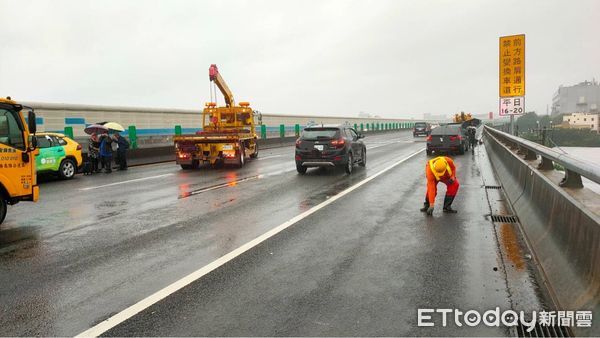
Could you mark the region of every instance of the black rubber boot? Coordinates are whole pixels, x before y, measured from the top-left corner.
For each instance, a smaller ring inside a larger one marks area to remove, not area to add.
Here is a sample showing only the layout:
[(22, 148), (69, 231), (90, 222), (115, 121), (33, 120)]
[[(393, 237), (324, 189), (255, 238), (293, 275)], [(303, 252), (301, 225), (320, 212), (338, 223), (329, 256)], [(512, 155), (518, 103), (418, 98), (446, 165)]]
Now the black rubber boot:
[(453, 209), (452, 210), (451, 204), (453, 203), (454, 197), (455, 196), (445, 196), (444, 201), (444, 203), (443, 212), (448, 213), (457, 213), (457, 211)]
[(430, 205), (426, 195), (424, 205), (424, 207), (419, 210), (422, 212), (427, 212), (428, 209)]

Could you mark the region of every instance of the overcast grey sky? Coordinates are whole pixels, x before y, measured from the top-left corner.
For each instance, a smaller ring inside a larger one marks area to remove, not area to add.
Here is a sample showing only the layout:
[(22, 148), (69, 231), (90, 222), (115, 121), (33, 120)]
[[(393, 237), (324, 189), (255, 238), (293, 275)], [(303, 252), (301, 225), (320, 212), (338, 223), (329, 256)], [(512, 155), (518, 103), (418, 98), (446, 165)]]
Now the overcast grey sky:
[(558, 85), (600, 78), (600, 1), (324, 1), (49, 1), (0, 1), (0, 96), (12, 95), (17, 100), (157, 107), (200, 108), (209, 100), (208, 66), (215, 62), (239, 101), (246, 100), (263, 113), (344, 115), (354, 116), (361, 111), (388, 117), (421, 117), (423, 113), (450, 114), (460, 110), (477, 113), (496, 112), (498, 107), (498, 36), (526, 33), (526, 97), (527, 109), (544, 113)]

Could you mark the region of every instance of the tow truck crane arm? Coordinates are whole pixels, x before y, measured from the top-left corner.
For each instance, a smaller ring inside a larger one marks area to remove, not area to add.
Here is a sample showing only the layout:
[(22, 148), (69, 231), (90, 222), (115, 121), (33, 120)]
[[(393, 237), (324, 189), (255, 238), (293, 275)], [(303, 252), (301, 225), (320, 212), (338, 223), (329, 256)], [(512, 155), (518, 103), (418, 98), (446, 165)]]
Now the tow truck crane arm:
[(214, 82), (222, 93), (224, 97), (225, 101), (227, 107), (231, 107), (235, 105), (233, 94), (221, 76), (219, 72), (216, 64), (211, 64), (209, 71), (209, 77), (210, 81)]

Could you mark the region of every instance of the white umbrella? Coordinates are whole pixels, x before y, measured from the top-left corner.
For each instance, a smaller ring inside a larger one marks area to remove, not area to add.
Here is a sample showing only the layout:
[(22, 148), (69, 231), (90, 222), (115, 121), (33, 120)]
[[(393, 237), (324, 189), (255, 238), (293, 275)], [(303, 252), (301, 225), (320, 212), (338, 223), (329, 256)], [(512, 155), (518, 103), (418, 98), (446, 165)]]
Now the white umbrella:
[(125, 130), (121, 125), (115, 122), (108, 122), (104, 124), (102, 125), (110, 130), (121, 132)]

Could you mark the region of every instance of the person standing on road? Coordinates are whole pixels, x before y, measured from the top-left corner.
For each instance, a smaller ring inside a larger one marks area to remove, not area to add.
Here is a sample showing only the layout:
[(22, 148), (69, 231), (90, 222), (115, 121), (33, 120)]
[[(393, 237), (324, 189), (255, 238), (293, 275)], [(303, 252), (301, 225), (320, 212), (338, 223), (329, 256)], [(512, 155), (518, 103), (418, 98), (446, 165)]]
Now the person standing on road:
[(419, 210), (422, 212), (426, 212), (428, 216), (433, 214), (435, 200), (437, 193), (437, 184), (441, 182), (447, 185), (447, 189), (444, 201), (443, 211), (447, 213), (456, 213), (457, 211), (451, 208), (451, 206), (459, 188), (459, 183), (456, 177), (456, 168), (452, 158), (445, 156), (439, 156), (428, 161), (425, 168), (427, 183), (427, 190), (425, 198), (424, 207)]
[(477, 129), (473, 126), (469, 126), (467, 129), (467, 133), (470, 146), (473, 151), (474, 151), (474, 147), (476, 146), (476, 135)]
[(102, 134), (100, 138), (100, 155), (105, 172), (106, 173), (112, 173), (112, 141), (111, 137), (107, 134)]
[(98, 172), (99, 170), (99, 153), (100, 143), (98, 137), (96, 133), (92, 133), (88, 142), (88, 155), (90, 162), (90, 167), (91, 165), (90, 172), (93, 173)]
[(127, 170), (127, 166), (126, 153), (128, 148), (129, 150), (129, 142), (122, 136), (118, 133), (118, 132), (114, 134), (114, 139), (117, 144), (117, 162), (119, 165), (119, 170)]

